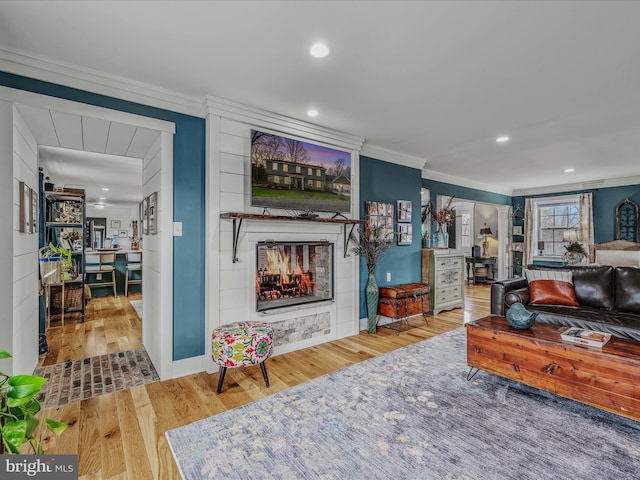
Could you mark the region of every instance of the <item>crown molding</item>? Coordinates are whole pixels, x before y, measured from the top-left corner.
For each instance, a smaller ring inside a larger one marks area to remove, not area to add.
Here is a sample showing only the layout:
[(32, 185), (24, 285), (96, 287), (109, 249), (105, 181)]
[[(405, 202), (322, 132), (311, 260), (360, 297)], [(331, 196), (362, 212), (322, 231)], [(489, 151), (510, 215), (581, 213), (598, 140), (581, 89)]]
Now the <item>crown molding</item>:
[(0, 48), (0, 70), (10, 73), (109, 96), (150, 106), (199, 117), (205, 116), (202, 106), (202, 97), (191, 96), (167, 89), (103, 72), (45, 57), (28, 54), (15, 50)]
[(512, 189), (483, 183), (464, 178), (432, 171), (425, 168), (422, 172), (422, 178), (441, 182), (488, 192), (511, 196), (512, 196)]
[(360, 151), (364, 142), (363, 138), (303, 121), (298, 119), (211, 95), (207, 95), (204, 104), (204, 108), (207, 113), (225, 118), (234, 120), (274, 131), (296, 135), (302, 138), (347, 148), (353, 150)]
[(640, 184), (640, 175), (633, 175), (635, 176), (613, 178), (609, 179), (601, 179), (589, 181), (570, 183), (526, 189), (514, 189), (511, 196), (529, 196), (562, 193), (603, 188), (607, 188), (634, 185)]
[(426, 162), (426, 159), (404, 154), (383, 148), (366, 142), (360, 154), (380, 160), (422, 170)]

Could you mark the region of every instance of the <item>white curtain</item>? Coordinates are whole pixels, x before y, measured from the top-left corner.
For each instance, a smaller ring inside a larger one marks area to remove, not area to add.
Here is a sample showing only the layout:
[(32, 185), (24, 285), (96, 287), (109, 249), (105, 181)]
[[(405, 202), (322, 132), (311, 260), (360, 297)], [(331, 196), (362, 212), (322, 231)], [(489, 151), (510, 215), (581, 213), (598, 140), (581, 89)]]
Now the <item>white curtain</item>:
[(534, 229), (535, 225), (534, 218), (534, 203), (532, 199), (527, 198), (525, 201), (525, 210), (524, 215), (525, 219), (524, 230), (524, 239), (523, 270), (528, 265), (533, 263), (533, 258), (536, 250), (534, 245), (535, 233)]
[(577, 235), (579, 240), (583, 245), (589, 257), (589, 261), (594, 261), (594, 259), (590, 258), (594, 244), (593, 216), (592, 209), (592, 193), (582, 193), (579, 197), (579, 222)]

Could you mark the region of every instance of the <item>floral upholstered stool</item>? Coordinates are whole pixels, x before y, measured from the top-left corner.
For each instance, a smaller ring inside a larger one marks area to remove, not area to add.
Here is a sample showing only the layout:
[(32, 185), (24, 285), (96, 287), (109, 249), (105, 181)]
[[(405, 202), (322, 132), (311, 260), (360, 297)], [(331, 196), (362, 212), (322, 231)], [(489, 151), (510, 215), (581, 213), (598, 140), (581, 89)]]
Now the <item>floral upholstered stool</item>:
[(251, 322), (237, 322), (223, 325), (214, 330), (212, 334), (212, 355), (214, 362), (220, 366), (220, 375), (216, 394), (220, 394), (227, 368), (233, 368), (260, 365), (266, 386), (270, 387), (265, 363), (271, 352), (273, 340), (273, 328), (269, 323)]

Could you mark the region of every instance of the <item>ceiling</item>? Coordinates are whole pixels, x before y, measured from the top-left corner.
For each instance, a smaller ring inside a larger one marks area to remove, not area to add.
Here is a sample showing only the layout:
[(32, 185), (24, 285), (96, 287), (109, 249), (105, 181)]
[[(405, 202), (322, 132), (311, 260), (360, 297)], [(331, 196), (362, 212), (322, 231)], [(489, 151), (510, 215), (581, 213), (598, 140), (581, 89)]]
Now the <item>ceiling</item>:
[(39, 145), (39, 161), (46, 174), (56, 186), (74, 185), (84, 187), (87, 203), (109, 206), (132, 206), (142, 201), (142, 159), (158, 136), (159, 132), (146, 128), (75, 114), (24, 105), (19, 105), (19, 110)]
[[(195, 100), (212, 95), (366, 138), (365, 146), (378, 147), (427, 163), (424, 176), (486, 186), (488, 190), (516, 193), (562, 185), (597, 185), (606, 179), (619, 183), (640, 183), (640, 63), (640, 2), (436, 1), (173, 2), (93, 2), (0, 1), (0, 50), (28, 56), (107, 79), (122, 79)], [(326, 59), (313, 59), (307, 52), (315, 41), (325, 41), (333, 52)], [(495, 143), (498, 134), (511, 136), (509, 143)], [(316, 108), (320, 114), (313, 119), (306, 117), (308, 108)]]

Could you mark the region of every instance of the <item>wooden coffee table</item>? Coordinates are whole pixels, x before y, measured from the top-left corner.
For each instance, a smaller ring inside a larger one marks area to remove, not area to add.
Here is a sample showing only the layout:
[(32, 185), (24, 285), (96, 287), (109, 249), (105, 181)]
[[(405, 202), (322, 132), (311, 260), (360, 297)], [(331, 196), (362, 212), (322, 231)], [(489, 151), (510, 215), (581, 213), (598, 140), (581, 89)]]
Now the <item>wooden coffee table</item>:
[(467, 361), (471, 368), (469, 379), (475, 375), (474, 369), (479, 369), (626, 417), (640, 421), (640, 342), (614, 337), (601, 349), (581, 346), (563, 342), (559, 332), (564, 328), (537, 322), (530, 330), (518, 330), (509, 326), (505, 317), (489, 316), (465, 325), (467, 330)]

